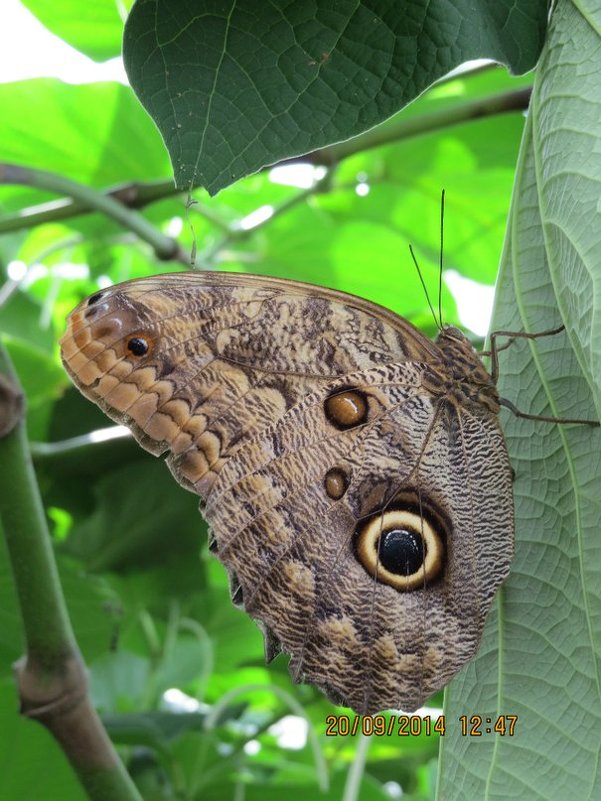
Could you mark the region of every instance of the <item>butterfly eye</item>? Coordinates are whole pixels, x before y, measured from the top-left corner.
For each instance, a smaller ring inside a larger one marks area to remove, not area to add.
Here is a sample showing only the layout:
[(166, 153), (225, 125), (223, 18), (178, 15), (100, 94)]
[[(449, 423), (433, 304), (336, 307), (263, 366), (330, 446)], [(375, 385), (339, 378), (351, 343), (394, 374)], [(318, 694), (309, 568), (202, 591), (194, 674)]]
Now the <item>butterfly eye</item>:
[(351, 388), (343, 390), (338, 389), (325, 400), (324, 409), (327, 418), (338, 429), (345, 430), (354, 427), (363, 423), (367, 420), (368, 412), (368, 400), (366, 394), (357, 389)]
[(142, 336), (133, 336), (127, 342), (127, 349), (134, 355), (140, 357), (148, 354), (151, 348), (150, 340), (146, 337)]
[(398, 590), (405, 591), (420, 589), (436, 580), (442, 572), (445, 551), (443, 537), (435, 524), (425, 514), (421, 515), (412, 509), (391, 509), (367, 520), (356, 530), (355, 549), (357, 558), (367, 572), (380, 582), (388, 584)]

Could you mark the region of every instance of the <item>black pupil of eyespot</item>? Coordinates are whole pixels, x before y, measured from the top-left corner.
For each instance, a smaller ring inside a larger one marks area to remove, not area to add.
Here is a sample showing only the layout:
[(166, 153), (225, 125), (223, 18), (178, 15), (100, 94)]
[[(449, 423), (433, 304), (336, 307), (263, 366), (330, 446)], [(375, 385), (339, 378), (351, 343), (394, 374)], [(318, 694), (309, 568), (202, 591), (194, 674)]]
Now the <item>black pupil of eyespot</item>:
[(103, 293), (102, 292), (98, 292), (89, 297), (88, 302), (88, 306), (90, 306), (96, 303), (100, 300), (103, 295)]
[(137, 356), (141, 356), (145, 354), (148, 350), (148, 346), (147, 342), (143, 338), (135, 337), (130, 339), (127, 346), (132, 353)]
[(390, 572), (397, 575), (409, 576), (417, 572), (422, 566), (424, 559), (423, 539), (419, 533), (403, 529), (393, 529), (383, 533), (379, 540), (378, 554), (381, 565)]

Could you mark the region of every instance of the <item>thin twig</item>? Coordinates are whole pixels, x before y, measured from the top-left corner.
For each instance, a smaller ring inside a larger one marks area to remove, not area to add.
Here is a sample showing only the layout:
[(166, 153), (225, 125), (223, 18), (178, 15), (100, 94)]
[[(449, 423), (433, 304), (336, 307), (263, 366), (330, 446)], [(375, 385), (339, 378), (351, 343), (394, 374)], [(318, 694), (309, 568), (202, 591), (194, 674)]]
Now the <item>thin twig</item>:
[[(0, 184), (13, 184), (30, 186), (69, 196), (84, 204), (90, 209), (101, 213), (133, 232), (152, 246), (158, 258), (165, 260), (177, 260), (187, 264), (188, 259), (181, 249), (178, 242), (160, 231), (140, 214), (126, 207), (112, 196), (52, 172), (6, 163), (0, 163)], [(27, 210), (21, 213), (27, 218)]]

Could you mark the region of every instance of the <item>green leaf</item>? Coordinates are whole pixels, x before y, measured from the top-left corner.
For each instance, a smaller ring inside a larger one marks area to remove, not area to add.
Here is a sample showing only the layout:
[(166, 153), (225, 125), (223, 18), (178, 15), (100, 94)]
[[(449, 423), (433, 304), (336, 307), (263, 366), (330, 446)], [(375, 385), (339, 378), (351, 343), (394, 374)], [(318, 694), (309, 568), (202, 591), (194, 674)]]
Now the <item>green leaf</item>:
[(151, 671), (151, 665), (150, 660), (121, 649), (112, 653), (107, 653), (95, 661), (92, 666), (90, 680), (90, 691), (95, 706), (104, 712), (110, 713), (123, 710), (129, 710), (141, 705), (146, 696), (146, 690)]
[(43, 325), (42, 320), (44, 316), (42, 305), (35, 301), (29, 294), (19, 291), (14, 293), (9, 300), (0, 306), (0, 330), (4, 335), (8, 335), (12, 338), (26, 342), (41, 351), (47, 354), (52, 352), (54, 348), (54, 341), (47, 327)]
[(88, 797), (81, 787), (66, 757), (52, 736), (38, 723), (19, 716), (16, 689), (12, 678), (0, 681), (0, 730), (2, 734), (2, 747), (0, 751), (0, 798), (4, 801), (21, 801), (25, 798), (40, 799), (47, 801), (85, 801)]
[(165, 691), (172, 687), (185, 687), (201, 676), (211, 672), (213, 659), (211, 642), (206, 633), (204, 637), (185, 635), (179, 635), (171, 649), (166, 654), (156, 678), (157, 687), (160, 692)]
[(131, 5), (131, 0), (96, 0), (92, 3), (82, 3), (77, 0), (22, 0), (23, 4), (51, 31), (77, 49), (97, 61), (103, 61), (118, 56), (121, 51), (121, 41), (123, 22), (120, 13)]
[(450, 70), (469, 59), (488, 57), (507, 64), (513, 72), (522, 73), (534, 67), (543, 41), (547, 10), (546, 0), (493, 0), (417, 3), (406, 0), (343, 0), (334, 6), (326, 0), (258, 4), (250, 0), (215, 3), (208, 0), (137, 0), (127, 21), (124, 36), (124, 58), (131, 84), (161, 131), (170, 154), (178, 187), (205, 186), (212, 194), (241, 177), (287, 157), (303, 154), (361, 133), (391, 116)]
[[(101, 83), (81, 85), (68, 85), (53, 79), (37, 79), (0, 85), (0, 105), (2, 109), (2, 160), (52, 171), (94, 186), (106, 186), (123, 181), (142, 180), (169, 175), (169, 167), (163, 145), (154, 127), (136, 101), (130, 89), (116, 83)], [(8, 190), (2, 187), (2, 199)]]
[(124, 570), (162, 564), (173, 561), (175, 557), (185, 554), (188, 560), (197, 558), (200, 572), (200, 561), (198, 555), (202, 541), (202, 522), (197, 510), (198, 500), (176, 484), (161, 461), (141, 456), (138, 461), (114, 469), (98, 480), (95, 490), (97, 502), (93, 513), (85, 520), (76, 524), (66, 544), (67, 551), (85, 561), (90, 570)]
[(580, 367), (592, 391), (597, 413), (601, 417), (601, 244), (596, 223), (600, 210), (601, 166), (597, 154), (600, 147), (601, 81), (597, 73), (585, 74), (591, 55), (601, 46), (601, 9), (590, 1), (581, 4), (582, 10), (565, 2), (560, 5), (555, 15), (554, 36), (546, 52), (537, 92), (533, 103), (534, 149), (533, 153), (539, 182), (540, 210), (550, 270), (559, 308), (568, 328), (570, 340)]
[[(601, 517), (601, 432), (598, 428), (531, 421), (505, 416), (505, 432), (515, 473), (516, 553), (510, 577), (500, 592), (478, 655), (449, 687), (445, 703), (448, 733), (442, 743), (439, 794), (449, 801), (518, 798), (562, 801), (566, 798), (593, 801), (601, 792), (598, 756), (601, 745), (601, 614), (599, 521)], [(598, 124), (601, 94), (598, 73), (588, 71), (590, 53), (599, 48), (599, 12), (594, 29), (592, 14), (586, 17), (567, 2), (559, 2), (555, 10), (536, 85), (518, 173), (493, 328), (541, 333), (564, 322), (567, 332), (529, 342), (518, 340), (502, 356), (500, 393), (528, 413), (591, 419), (598, 417), (599, 311), (599, 234), (590, 223), (596, 216), (601, 165), (589, 156), (601, 146)], [(519, 715), (514, 737), (487, 734), (479, 738), (461, 737), (457, 720), (461, 714), (476, 714), (494, 721), (498, 715)]]

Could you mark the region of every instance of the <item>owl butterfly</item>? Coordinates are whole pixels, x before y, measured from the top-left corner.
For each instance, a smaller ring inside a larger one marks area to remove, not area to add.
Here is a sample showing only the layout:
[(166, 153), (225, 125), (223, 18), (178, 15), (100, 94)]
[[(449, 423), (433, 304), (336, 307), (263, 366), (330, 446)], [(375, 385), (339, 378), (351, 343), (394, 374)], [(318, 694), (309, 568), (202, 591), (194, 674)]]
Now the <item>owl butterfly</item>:
[(292, 678), (316, 684), (334, 702), (366, 714), (393, 707), (411, 711), (442, 686), (475, 654), (494, 594), (507, 575), (513, 552), (512, 472), (498, 419), (499, 399), (493, 381), (465, 336), (452, 326), (442, 328), (435, 343), (393, 312), (352, 295), (292, 281), (239, 274), (177, 273), (126, 282), (94, 294), (73, 311), (61, 342), (63, 363), (78, 389), (116, 421), (129, 427), (140, 444), (156, 456), (168, 452), (167, 463), (179, 483), (201, 497), (201, 510), (210, 527), (210, 546), (229, 571), (232, 599), (256, 619), (264, 633), (268, 661), (282, 649), (289, 654)]

